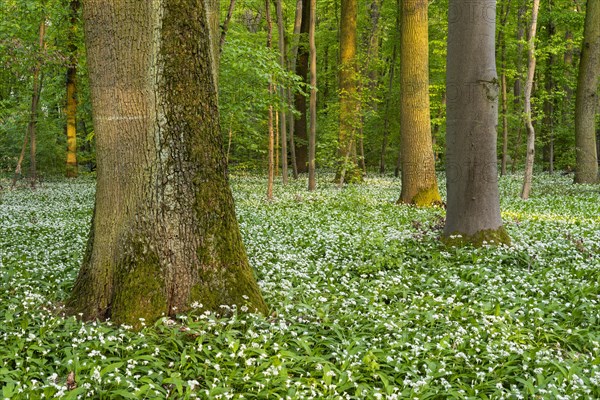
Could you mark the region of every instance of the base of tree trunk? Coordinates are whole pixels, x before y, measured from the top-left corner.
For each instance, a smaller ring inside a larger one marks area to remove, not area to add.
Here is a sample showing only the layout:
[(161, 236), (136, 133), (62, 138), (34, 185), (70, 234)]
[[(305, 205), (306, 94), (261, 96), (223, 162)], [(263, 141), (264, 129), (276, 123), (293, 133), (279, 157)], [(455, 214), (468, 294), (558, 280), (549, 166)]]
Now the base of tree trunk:
[[(343, 183), (350, 184), (362, 183), (364, 181), (363, 176), (363, 171), (358, 165), (354, 165), (353, 167), (344, 171)], [(340, 184), (342, 173), (339, 169), (336, 173), (333, 183)]]
[(444, 204), (439, 193), (436, 183), (434, 185), (428, 188), (419, 190), (415, 195), (408, 199), (404, 199), (402, 196), (398, 199), (397, 204), (407, 204), (414, 205), (418, 207), (422, 207), (443, 206)]
[(483, 230), (470, 235), (462, 234), (459, 232), (455, 232), (447, 236), (446, 235), (442, 236), (441, 240), (446, 246), (455, 247), (460, 247), (468, 245), (475, 247), (480, 247), (484, 245), (511, 245), (511, 240), (503, 225), (500, 228), (494, 229)]

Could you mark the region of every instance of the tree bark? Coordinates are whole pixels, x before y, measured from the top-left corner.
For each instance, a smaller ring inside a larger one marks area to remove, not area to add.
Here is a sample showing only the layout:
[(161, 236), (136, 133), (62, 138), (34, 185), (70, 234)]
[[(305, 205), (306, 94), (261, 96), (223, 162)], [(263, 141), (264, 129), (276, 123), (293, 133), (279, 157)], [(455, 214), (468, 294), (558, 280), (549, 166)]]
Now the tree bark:
[[(287, 138), (287, 120), (286, 113), (282, 108), (279, 112), (279, 130), (281, 137), (281, 154), (282, 176), (282, 183), (287, 185), (288, 179), (288, 161)], [(275, 0), (276, 7), (278, 34), (278, 45), (280, 56), (280, 64), (283, 70), (286, 68), (286, 62), (285, 58), (286, 50), (285, 46), (284, 27), (283, 13), (282, 0)], [(282, 99), (285, 98), (286, 94), (285, 88), (281, 87), (280, 90), (280, 95)]]
[(338, 149), (339, 165), (335, 180), (341, 185), (345, 182), (354, 183), (362, 180), (362, 174), (357, 162), (356, 152), (357, 130), (360, 121), (359, 112), (360, 103), (358, 98), (357, 87), (356, 55), (357, 49), (357, 0), (341, 0), (340, 39), (339, 102), (340, 106), (339, 125), (339, 138)]
[(67, 68), (66, 91), (66, 125), (67, 147), (66, 170), (66, 177), (72, 178), (78, 175), (76, 118), (77, 108), (77, 47), (76, 42), (77, 18), (80, 5), (80, 0), (71, 0), (70, 3), (71, 14), (70, 18), (69, 47), (69, 64)]
[(540, 0), (533, 0), (533, 5), (530, 29), (528, 37), (528, 67), (527, 78), (525, 86), (524, 107), (524, 111), (527, 134), (527, 147), (525, 165), (524, 181), (521, 194), (521, 199), (528, 199), (531, 189), (535, 156), (535, 132), (532, 121), (531, 102), (531, 96), (536, 65), (535, 48), (535, 39), (537, 27), (537, 20)]
[(504, 229), (500, 213), (496, 148), (499, 86), (496, 72), (495, 53), (495, 0), (484, 0), (473, 3), (456, 0), (449, 0), (447, 74), (446, 92), (447, 98), (447, 141), (446, 175), (448, 196), (446, 222), (442, 240), (449, 245), (496, 243), (509, 243), (510, 239)]
[(151, 2), (87, 0), (83, 4), (83, 12), (92, 104), (97, 145), (97, 186), (95, 207), (87, 250), (67, 306), (71, 314), (81, 313), (85, 320), (106, 319), (139, 327), (143, 317), (148, 324), (161, 317), (187, 311), (194, 303), (201, 303), (203, 309), (223, 312), (221, 305), (245, 307), (265, 314), (267, 310), (248, 262), (236, 219), (232, 195), (229, 187), (219, 122), (207, 4), (201, 0), (159, 0)]
[(507, 90), (506, 67), (506, 40), (504, 31), (510, 12), (510, 0), (507, 0), (503, 5), (502, 19), (501, 22), (502, 26), (498, 34), (498, 42), (501, 47), (501, 80), (502, 106), (502, 147), (501, 170), (501, 176), (506, 175), (506, 171), (508, 155), (508, 109)]
[[(273, 100), (274, 86), (272, 76), (269, 77), (268, 92), (269, 96), (268, 117), (268, 173), (267, 196), (268, 201), (273, 199), (274, 167), (274, 155), (275, 151), (274, 146), (274, 130), (273, 121), (274, 117), (272, 101)], [(270, 12), (270, 0), (265, 0), (265, 14), (267, 29), (267, 48), (272, 49), (272, 26)]]
[[(297, 0), (296, 4), (294, 28), (292, 38), (292, 43), (289, 61), (289, 70), (294, 69), (297, 63), (297, 59), (303, 14), (303, 0)], [(292, 167), (293, 178), (298, 180), (298, 171), (296, 155), (296, 148), (294, 134), (295, 136), (295, 118), (293, 113), (289, 113), (289, 119), (288, 123), (289, 129), (290, 159)], [(291, 89), (289, 89), (288, 94), (290, 102), (296, 100)]]
[(584, 38), (582, 46), (582, 54), (580, 62), (576, 98), (575, 123), (577, 165), (575, 175), (575, 183), (598, 183), (598, 161), (596, 144), (595, 123), (596, 108), (598, 103), (598, 85), (600, 77), (600, 0), (588, 0), (587, 5), (584, 32)]
[[(384, 124), (379, 170), (381, 175), (385, 174), (386, 167), (385, 162), (390, 131), (390, 108), (395, 69), (397, 57), (397, 41), (394, 39), (392, 51), (392, 57), (390, 63), (388, 86), (385, 108), (384, 120)], [(401, 0), (396, 0), (396, 17), (395, 32), (400, 32), (400, 16)]]
[[(297, 171), (300, 173), (308, 172), (308, 152), (307, 105), (306, 97), (300, 93), (295, 93), (295, 107), (299, 114), (294, 121), (294, 138), (296, 163)], [(302, 16), (300, 28), (300, 42), (298, 47), (296, 61), (296, 73), (304, 82), (309, 83), (309, 69), (308, 65), (309, 61), (309, 52), (307, 40), (309, 29), (310, 7), (310, 0), (302, 0)]]
[(441, 197), (438, 191), (432, 143), (429, 101), (428, 10), (427, 0), (402, 1), (401, 16), (401, 24), (400, 57), (401, 61), (400, 74), (401, 85), (400, 98), (400, 111), (402, 166), (401, 174), (402, 184), (401, 194), (398, 203), (413, 204), (419, 206), (429, 206), (441, 204)]
[(309, 31), (309, 47), (310, 63), (309, 67), (310, 73), (310, 83), (311, 85), (309, 111), (310, 111), (310, 125), (308, 149), (308, 170), (309, 174), (308, 185), (308, 190), (313, 192), (316, 188), (316, 166), (315, 162), (316, 150), (316, 124), (317, 120), (316, 116), (317, 92), (317, 81), (316, 50), (315, 40), (316, 20), (316, 0), (310, 0)]
[(229, 26), (230, 21), (232, 17), (235, 5), (235, 0), (230, 0), (230, 3), (228, 8), (228, 12), (221, 28), (221, 31), (219, 43), (219, 50), (221, 53), (225, 42), (227, 33)]

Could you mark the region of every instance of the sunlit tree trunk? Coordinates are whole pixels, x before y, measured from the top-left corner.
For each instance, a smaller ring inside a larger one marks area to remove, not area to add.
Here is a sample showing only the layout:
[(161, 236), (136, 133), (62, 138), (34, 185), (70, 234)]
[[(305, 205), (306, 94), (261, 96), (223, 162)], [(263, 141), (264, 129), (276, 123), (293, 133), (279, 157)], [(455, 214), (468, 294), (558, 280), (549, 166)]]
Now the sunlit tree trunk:
[(203, 309), (223, 312), (221, 305), (246, 307), (261, 312), (267, 310), (248, 262), (236, 219), (232, 195), (229, 188), (219, 126), (218, 108), (206, 3), (201, 0), (159, 0), (151, 2), (132, 0), (88, 0), (83, 3), (86, 45), (97, 147), (97, 186), (95, 207), (90, 235), (82, 266), (67, 305), (70, 313), (82, 313), (84, 319), (106, 319), (139, 327), (143, 317), (148, 324), (164, 315), (171, 315), (188, 310), (195, 303), (201, 303)]
[(500, 214), (496, 150), (499, 85), (496, 72), (495, 55), (495, 0), (484, 0), (473, 3), (460, 0), (449, 0), (447, 74), (446, 92), (447, 96), (447, 154), (446, 158), (447, 206), (446, 224), (442, 238), (445, 243), (453, 245), (468, 243), (480, 245), (486, 242), (506, 243), (510, 240), (504, 228)]
[(588, 0), (587, 4), (582, 53), (579, 69), (578, 82), (576, 98), (575, 125), (577, 166), (575, 176), (575, 183), (598, 183), (598, 163), (595, 132), (595, 118), (598, 101), (598, 85), (600, 74), (600, 0)]
[(316, 47), (315, 42), (316, 16), (316, 0), (310, 0), (309, 27), (309, 48), (310, 62), (309, 66), (310, 74), (310, 82), (311, 86), (309, 112), (310, 110), (310, 122), (308, 154), (308, 170), (309, 174), (308, 185), (308, 190), (313, 192), (316, 188), (316, 163), (315, 159), (316, 153), (316, 121), (317, 85)]
[(356, 182), (362, 180), (362, 172), (357, 163), (356, 150), (358, 125), (360, 120), (359, 113), (359, 102), (357, 90), (356, 54), (357, 48), (357, 0), (341, 0), (340, 39), (339, 101), (340, 105), (338, 148), (339, 165), (335, 180), (340, 184), (347, 182)]
[(77, 70), (77, 47), (76, 43), (77, 17), (80, 4), (79, 0), (71, 0), (70, 4), (71, 12), (69, 46), (69, 65), (67, 68), (66, 91), (67, 95), (66, 104), (66, 122), (67, 146), (66, 177), (76, 177), (78, 174), (77, 151), (76, 117), (77, 109), (77, 86), (76, 82)]
[[(518, 31), (517, 34), (517, 56), (516, 65), (517, 75), (515, 79), (513, 89), (514, 97), (514, 101), (516, 109), (521, 110), (523, 106), (522, 103), (522, 81), (523, 69), (522, 65), (523, 53), (523, 41), (525, 34), (526, 23), (524, 20), (524, 16), (526, 13), (527, 0), (521, 0), (518, 11), (517, 20)], [(522, 135), (522, 128), (523, 124), (519, 123), (517, 130), (517, 137), (514, 144), (513, 157), (511, 168), (511, 172), (515, 173), (518, 162)]]
[(531, 96), (536, 65), (535, 48), (535, 39), (537, 27), (537, 20), (540, 0), (533, 0), (533, 5), (530, 29), (528, 37), (528, 67), (527, 78), (525, 86), (524, 107), (525, 123), (527, 131), (527, 147), (525, 165), (524, 181), (521, 194), (521, 198), (528, 199), (531, 188), (533, 173), (533, 168), (535, 157), (535, 132), (532, 121), (531, 100)]
[(420, 206), (429, 206), (441, 203), (441, 198), (438, 191), (432, 143), (429, 102), (428, 21), (428, 0), (403, 0), (401, 9), (400, 72), (400, 113), (402, 165), (401, 173), (402, 181), (402, 188), (399, 203), (413, 204)]

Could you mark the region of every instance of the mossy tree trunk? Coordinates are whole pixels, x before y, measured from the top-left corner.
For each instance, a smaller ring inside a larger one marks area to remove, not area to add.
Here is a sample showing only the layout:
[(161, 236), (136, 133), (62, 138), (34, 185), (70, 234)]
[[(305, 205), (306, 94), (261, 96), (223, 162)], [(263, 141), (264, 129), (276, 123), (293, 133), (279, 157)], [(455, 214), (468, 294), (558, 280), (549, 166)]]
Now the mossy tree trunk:
[(400, 52), (401, 65), (400, 72), (400, 113), (402, 166), (401, 170), (402, 184), (401, 196), (397, 202), (422, 206), (429, 206), (441, 203), (441, 197), (438, 191), (431, 132), (429, 99), (428, 46), (428, 0), (401, 1), (401, 29)]
[(228, 183), (221, 137), (219, 131), (217, 101), (207, 10), (204, 0), (160, 0), (149, 2), (118, 0), (108, 3), (101, 0), (86, 0), (83, 7), (88, 64), (97, 146), (97, 184), (96, 201), (90, 236), (83, 263), (67, 306), (72, 313), (82, 313), (84, 319), (109, 318), (116, 322), (139, 326), (141, 317), (151, 322), (162, 316), (186, 311), (193, 302), (202, 303), (205, 309), (220, 311), (220, 305), (245, 305), (259, 313), (267, 310), (246, 257), (235, 215), (232, 195)]
[(496, 149), (499, 88), (495, 63), (495, 0), (486, 0), (470, 3), (459, 0), (450, 0), (449, 10), (447, 70), (447, 149), (446, 164), (447, 194), (447, 215), (442, 240), (450, 244), (472, 243), (478, 246), (484, 242), (506, 243), (510, 240), (504, 229), (500, 213), (497, 173), (497, 158)]
[(598, 183), (598, 160), (596, 144), (595, 121), (596, 109), (598, 102), (598, 85), (600, 77), (600, 0), (588, 0), (587, 4), (582, 53), (579, 70), (576, 98), (575, 124), (576, 140), (576, 150), (577, 164), (575, 176), (575, 183)]
[(341, 0), (340, 38), (339, 105), (340, 103), (338, 149), (339, 165), (335, 180), (340, 184), (347, 182), (356, 182), (362, 180), (362, 172), (359, 166), (356, 147), (357, 143), (358, 126), (360, 122), (360, 102), (358, 96), (357, 74), (356, 65), (357, 41), (357, 0)]
[(67, 144), (66, 177), (77, 177), (78, 173), (77, 152), (76, 117), (77, 109), (77, 79), (77, 47), (76, 42), (77, 24), (77, 20), (80, 3), (80, 0), (71, 0), (70, 5), (71, 13), (70, 17), (69, 48), (69, 64), (67, 68), (66, 91), (67, 96), (66, 103), (66, 128)]

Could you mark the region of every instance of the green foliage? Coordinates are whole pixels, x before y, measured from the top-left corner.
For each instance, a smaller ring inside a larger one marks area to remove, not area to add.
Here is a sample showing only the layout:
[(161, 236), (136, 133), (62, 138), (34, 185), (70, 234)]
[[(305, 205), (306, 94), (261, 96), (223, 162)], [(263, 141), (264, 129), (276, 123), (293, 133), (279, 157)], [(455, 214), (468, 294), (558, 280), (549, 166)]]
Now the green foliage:
[[(569, 177), (537, 175), (534, 194), (527, 203), (518, 199), (522, 176), (516, 175), (500, 179), (503, 215), (513, 246), (445, 248), (440, 241), (444, 210), (395, 205), (399, 182), (391, 178), (367, 179), (364, 184), (337, 189), (331, 176), (322, 176), (317, 192), (305, 193), (306, 180), (275, 186), (275, 201), (265, 202), (263, 177), (232, 177), (232, 182), (244, 241), (266, 300), (274, 312), (267, 318), (241, 314), (232, 308), (225, 319), (204, 310), (203, 304), (194, 304), (194, 311), (175, 319), (164, 319), (137, 332), (108, 323), (84, 323), (62, 316), (60, 304), (67, 298), (80, 264), (93, 204), (93, 181), (49, 182), (36, 191), (22, 190), (5, 192), (0, 213), (0, 360), (0, 388), (3, 398), (136, 398), (289, 398), (293, 399), (516, 398), (600, 398), (598, 283), (600, 279), (599, 191), (590, 185), (571, 185)], [(67, 390), (68, 375), (73, 371), (77, 388)]]

